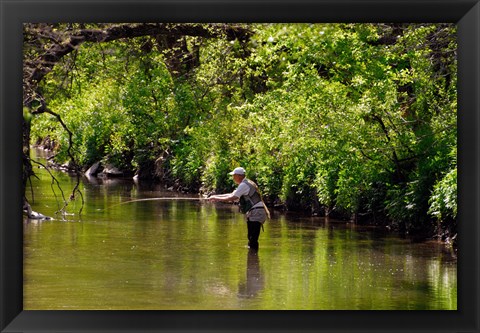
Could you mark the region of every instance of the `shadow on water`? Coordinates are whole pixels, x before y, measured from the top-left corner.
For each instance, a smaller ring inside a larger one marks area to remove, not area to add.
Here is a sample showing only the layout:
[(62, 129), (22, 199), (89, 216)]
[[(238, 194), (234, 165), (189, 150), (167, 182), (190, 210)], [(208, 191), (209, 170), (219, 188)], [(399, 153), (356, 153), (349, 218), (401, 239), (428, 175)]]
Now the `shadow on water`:
[(259, 255), (258, 251), (249, 248), (247, 255), (246, 275), (246, 279), (239, 284), (238, 293), (238, 298), (253, 298), (257, 296), (260, 291), (264, 288), (265, 281), (263, 276), (261, 272)]
[[(44, 222), (24, 221), (24, 308), (28, 310), (55, 309), (129, 309), (133, 310), (192, 309), (218, 310), (222, 309), (283, 310), (331, 309), (388, 310), (427, 309), (455, 310), (457, 306), (457, 274), (456, 259), (437, 242), (415, 243), (378, 228), (363, 227), (335, 220), (274, 212), (260, 236), (260, 250), (256, 252), (245, 248), (247, 241), (245, 220), (236, 206), (184, 200), (146, 201), (123, 204), (134, 199), (162, 197), (186, 198), (184, 194), (169, 191), (160, 185), (118, 178), (112, 179), (83, 179), (85, 208), (81, 216), (73, 215), (67, 218)], [(39, 170), (39, 178), (33, 181), (35, 197), (34, 210), (51, 215), (57, 208), (57, 197), (52, 194), (51, 179)], [(76, 180), (60, 173), (58, 177), (67, 192)]]

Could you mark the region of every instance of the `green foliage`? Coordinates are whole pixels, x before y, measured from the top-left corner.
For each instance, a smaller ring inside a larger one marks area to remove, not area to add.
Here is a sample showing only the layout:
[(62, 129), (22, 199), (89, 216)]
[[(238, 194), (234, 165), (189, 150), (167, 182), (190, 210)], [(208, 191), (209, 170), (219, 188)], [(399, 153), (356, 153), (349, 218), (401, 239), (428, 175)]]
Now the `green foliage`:
[(457, 213), (457, 169), (455, 168), (448, 173), (440, 180), (435, 184), (432, 195), (429, 200), (430, 204), (429, 213), (436, 217), (439, 221), (449, 218), (456, 219)]
[[(75, 150), (82, 164), (87, 165), (99, 159), (105, 159), (127, 169), (136, 170), (164, 155), (169, 157), (163, 165), (168, 171), (171, 179), (193, 190), (214, 191), (230, 191), (234, 185), (227, 173), (239, 164), (247, 168), (248, 176), (256, 181), (267, 199), (284, 201), (289, 208), (304, 208), (316, 204), (341, 212), (384, 219), (408, 229), (431, 228), (435, 219), (456, 218), (456, 156), (451, 152), (456, 150), (456, 57), (455, 25), (444, 24), (250, 24), (254, 33), (249, 41), (184, 37), (187, 51), (198, 56), (196, 65), (188, 67), (185, 59), (168, 58), (178, 50), (145, 49), (144, 45), (155, 42), (148, 39), (85, 46), (75, 54), (75, 70), (71, 69), (72, 59), (55, 69), (44, 87), (50, 98), (49, 106), (63, 116), (75, 135)], [(35, 118), (33, 133), (40, 138), (50, 136), (61, 142), (60, 149), (66, 150), (66, 137), (51, 118), (43, 116)], [(182, 73), (171, 70), (173, 61), (185, 61)], [(70, 73), (68, 84), (59, 84), (66, 73)], [(61, 94), (54, 93), (61, 86)]]

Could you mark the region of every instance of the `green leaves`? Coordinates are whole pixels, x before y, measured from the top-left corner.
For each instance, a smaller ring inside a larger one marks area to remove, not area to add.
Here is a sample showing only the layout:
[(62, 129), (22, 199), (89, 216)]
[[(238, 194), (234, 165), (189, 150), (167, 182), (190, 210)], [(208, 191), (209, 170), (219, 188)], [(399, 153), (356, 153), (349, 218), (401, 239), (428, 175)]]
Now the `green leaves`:
[[(102, 46), (88, 45), (73, 55), (76, 59), (65, 59), (63, 68), (57, 68), (45, 85), (52, 107), (62, 113), (75, 131), (76, 148), (84, 164), (102, 156), (130, 168), (139, 168), (144, 163), (153, 163), (160, 156), (169, 156), (163, 165), (174, 180), (191, 189), (225, 191), (234, 188), (227, 171), (239, 165), (244, 166), (270, 200), (284, 200), (290, 207), (305, 208), (314, 203), (349, 214), (355, 214), (404, 225), (431, 224), (433, 219), (456, 218), (456, 189), (452, 172), (456, 169), (456, 156), (452, 152), (456, 146), (456, 46), (454, 25), (440, 24), (250, 24), (253, 34), (249, 40), (231, 40), (219, 37), (206, 39), (189, 37), (175, 41), (173, 49), (157, 50), (152, 39), (109, 43)], [(51, 135), (65, 141), (52, 122), (38, 119), (33, 131), (39, 136)], [(61, 86), (67, 94), (54, 94), (55, 86)], [(60, 83), (65, 75), (69, 84)], [(183, 69), (174, 73), (172, 68)]]
[(457, 215), (457, 169), (455, 168), (449, 172), (441, 179), (436, 183), (434, 187), (433, 192), (429, 200), (430, 206), (429, 210), (429, 214), (431, 214), (441, 221), (450, 218), (456, 219)]

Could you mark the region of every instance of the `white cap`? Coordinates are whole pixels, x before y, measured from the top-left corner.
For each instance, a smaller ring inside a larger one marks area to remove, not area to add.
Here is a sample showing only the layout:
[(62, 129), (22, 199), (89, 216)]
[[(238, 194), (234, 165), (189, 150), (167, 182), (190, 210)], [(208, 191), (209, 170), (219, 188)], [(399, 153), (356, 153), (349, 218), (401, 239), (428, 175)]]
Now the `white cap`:
[(241, 167), (238, 167), (233, 170), (233, 171), (228, 174), (230, 175), (245, 175), (245, 169)]

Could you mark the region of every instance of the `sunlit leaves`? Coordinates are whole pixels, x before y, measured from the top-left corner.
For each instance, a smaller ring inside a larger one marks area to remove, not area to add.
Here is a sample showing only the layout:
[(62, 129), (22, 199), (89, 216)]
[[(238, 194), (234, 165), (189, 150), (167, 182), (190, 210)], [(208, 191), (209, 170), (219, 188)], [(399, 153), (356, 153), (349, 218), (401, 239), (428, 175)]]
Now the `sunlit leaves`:
[[(45, 85), (59, 110), (64, 109), (78, 133), (79, 152), (124, 159), (122, 163), (137, 167), (144, 161), (153, 161), (167, 151), (169, 157), (164, 165), (176, 181), (191, 189), (210, 191), (230, 191), (234, 185), (227, 173), (234, 167), (242, 164), (271, 201), (279, 199), (293, 206), (298, 200), (306, 204), (315, 201), (322, 206), (346, 213), (393, 220), (399, 224), (428, 224), (431, 218), (456, 217), (454, 182), (450, 173), (456, 166), (456, 157), (452, 152), (456, 146), (456, 45), (454, 24), (250, 24), (254, 33), (248, 41), (220, 38), (206, 39), (185, 37), (184, 44), (189, 52), (198, 47), (198, 64), (182, 75), (172, 72), (167, 57), (180, 49), (159, 51), (152, 47), (147, 53), (142, 46), (150, 40), (140, 40), (130, 43), (120, 41), (100, 47), (89, 46), (88, 52), (78, 51), (72, 76), (62, 86), (68, 94), (54, 95), (52, 87), (57, 86), (63, 77), (60, 68)], [(40, 137), (51, 130), (51, 125), (43, 119), (35, 129)], [(64, 70), (72, 67), (72, 60), (65, 59)], [(186, 62), (188, 51), (177, 60)], [(124, 160), (133, 154), (132, 162)]]

